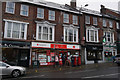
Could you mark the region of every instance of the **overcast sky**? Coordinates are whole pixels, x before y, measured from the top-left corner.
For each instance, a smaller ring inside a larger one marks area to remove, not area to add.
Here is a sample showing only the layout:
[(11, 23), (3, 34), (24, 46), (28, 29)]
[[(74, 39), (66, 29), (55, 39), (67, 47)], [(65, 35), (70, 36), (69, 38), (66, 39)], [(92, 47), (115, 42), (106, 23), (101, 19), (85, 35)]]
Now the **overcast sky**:
[[(77, 6), (80, 6), (78, 7), (82, 6), (82, 8), (85, 4), (89, 4), (90, 5), (86, 7), (86, 8), (94, 10), (100, 11), (100, 6), (101, 4), (105, 6), (106, 8), (115, 9), (113, 10), (118, 10), (118, 3), (120, 0), (76, 0), (77, 2)], [(72, 0), (45, 0), (47, 1), (54, 2), (60, 4), (70, 4), (70, 1)]]

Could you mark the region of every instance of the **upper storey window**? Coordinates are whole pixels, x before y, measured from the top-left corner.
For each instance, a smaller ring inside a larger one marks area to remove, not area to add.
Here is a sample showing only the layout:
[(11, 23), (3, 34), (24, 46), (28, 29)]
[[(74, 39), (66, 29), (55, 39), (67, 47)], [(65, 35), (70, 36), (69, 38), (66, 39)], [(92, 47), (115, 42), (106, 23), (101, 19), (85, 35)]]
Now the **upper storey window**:
[(29, 6), (25, 5), (21, 5), (21, 13), (20, 14), (24, 16), (28, 16), (29, 10)]
[(14, 14), (15, 7), (15, 3), (13, 2), (6, 2), (6, 11), (7, 13), (11, 13)]

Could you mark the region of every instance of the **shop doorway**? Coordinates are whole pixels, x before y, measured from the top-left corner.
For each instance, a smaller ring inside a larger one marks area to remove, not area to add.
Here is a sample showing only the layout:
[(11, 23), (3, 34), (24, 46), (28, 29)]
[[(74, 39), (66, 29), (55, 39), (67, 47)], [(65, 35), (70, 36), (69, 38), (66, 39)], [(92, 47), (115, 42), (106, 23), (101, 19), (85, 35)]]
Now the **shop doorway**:
[(19, 67), (20, 66), (29, 67), (29, 61), (30, 51), (26, 49), (22, 49), (18, 51), (20, 52), (19, 53), (18, 58), (19, 56), (18, 62)]

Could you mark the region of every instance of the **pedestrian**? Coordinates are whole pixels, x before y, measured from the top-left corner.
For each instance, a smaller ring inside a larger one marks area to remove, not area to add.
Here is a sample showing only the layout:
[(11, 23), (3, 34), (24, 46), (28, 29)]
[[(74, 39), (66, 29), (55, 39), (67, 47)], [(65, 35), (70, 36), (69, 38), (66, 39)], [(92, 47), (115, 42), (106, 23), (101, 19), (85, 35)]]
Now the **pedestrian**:
[(73, 68), (74, 66), (74, 59), (73, 54), (71, 57), (71, 62)]
[(65, 61), (65, 55), (62, 56), (62, 62), (64, 67)]
[(57, 54), (55, 57), (55, 67), (59, 65), (59, 60)]
[(112, 56), (112, 61), (115, 62), (115, 55)]

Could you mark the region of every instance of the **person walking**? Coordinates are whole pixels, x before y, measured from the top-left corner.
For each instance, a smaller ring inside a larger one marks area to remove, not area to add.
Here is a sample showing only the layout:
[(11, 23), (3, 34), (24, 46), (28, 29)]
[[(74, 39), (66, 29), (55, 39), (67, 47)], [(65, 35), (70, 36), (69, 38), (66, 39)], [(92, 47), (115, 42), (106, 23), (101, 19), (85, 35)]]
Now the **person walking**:
[(59, 60), (57, 54), (55, 57), (55, 66), (56, 68), (59, 64)]

